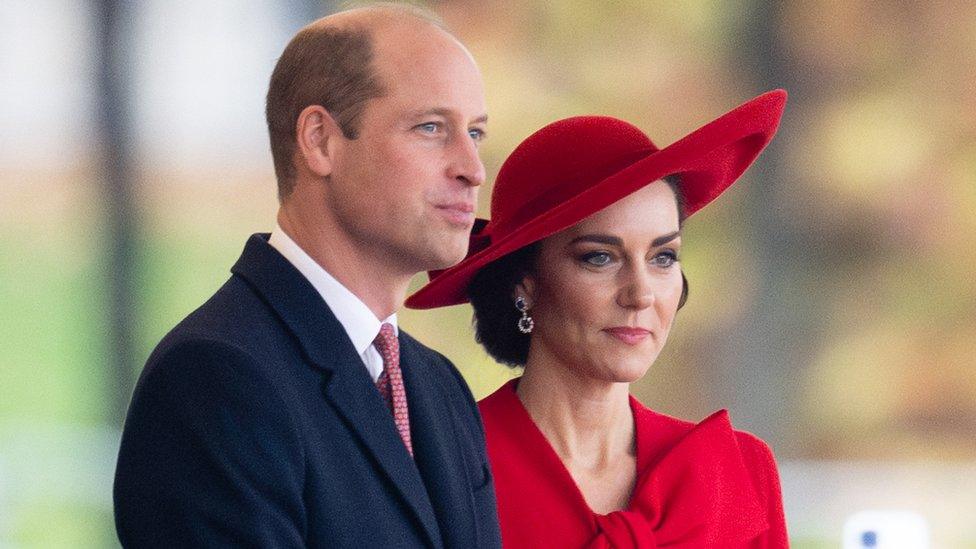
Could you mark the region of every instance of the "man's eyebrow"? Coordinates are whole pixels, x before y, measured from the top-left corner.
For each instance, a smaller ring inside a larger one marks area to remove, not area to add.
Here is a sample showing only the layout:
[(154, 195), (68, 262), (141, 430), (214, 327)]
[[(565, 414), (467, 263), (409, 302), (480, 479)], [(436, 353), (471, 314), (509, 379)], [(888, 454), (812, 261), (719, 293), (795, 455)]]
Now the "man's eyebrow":
[[(570, 245), (582, 242), (598, 243), (616, 246), (622, 246), (623, 242), (621, 238), (614, 236), (602, 234), (587, 234), (575, 238), (569, 243)], [(652, 246), (657, 247), (670, 242), (680, 236), (680, 230), (660, 236), (652, 241)]]
[[(431, 109), (411, 111), (408, 115), (411, 118), (422, 118), (428, 116), (438, 116), (447, 118), (456, 112), (446, 108), (431, 108)], [(482, 124), (486, 123), (488, 119), (488, 114), (483, 114), (471, 121), (471, 123)]]

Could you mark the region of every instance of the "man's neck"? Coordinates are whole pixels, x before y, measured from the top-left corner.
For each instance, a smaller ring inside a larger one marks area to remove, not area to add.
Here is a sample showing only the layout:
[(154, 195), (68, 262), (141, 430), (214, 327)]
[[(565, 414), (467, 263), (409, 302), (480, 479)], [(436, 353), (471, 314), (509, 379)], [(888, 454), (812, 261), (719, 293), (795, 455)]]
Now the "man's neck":
[(277, 219), (279, 227), (320, 266), (357, 297), (380, 319), (387, 318), (399, 308), (404, 300), (412, 274), (398, 273), (383, 254), (373, 252), (369, 247), (354, 243), (348, 236), (336, 227), (332, 227), (320, 217), (313, 220), (305, 219), (300, 212), (282, 207), (278, 213)]

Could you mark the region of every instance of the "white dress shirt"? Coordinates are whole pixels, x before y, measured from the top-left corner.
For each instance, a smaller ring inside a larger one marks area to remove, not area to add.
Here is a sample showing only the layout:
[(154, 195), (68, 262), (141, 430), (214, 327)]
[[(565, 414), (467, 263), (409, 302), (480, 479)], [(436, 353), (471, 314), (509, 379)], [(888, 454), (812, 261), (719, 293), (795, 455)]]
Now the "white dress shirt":
[(373, 343), (380, 330), (382, 323), (390, 323), (398, 335), (397, 316), (395, 312), (382, 321), (377, 318), (364, 302), (338, 281), (316, 262), (283, 231), (277, 224), (270, 236), (269, 243), (305, 277), (319, 293), (345, 330), (354, 347), (359, 354), (369, 374), (375, 382), (383, 370), (382, 357)]

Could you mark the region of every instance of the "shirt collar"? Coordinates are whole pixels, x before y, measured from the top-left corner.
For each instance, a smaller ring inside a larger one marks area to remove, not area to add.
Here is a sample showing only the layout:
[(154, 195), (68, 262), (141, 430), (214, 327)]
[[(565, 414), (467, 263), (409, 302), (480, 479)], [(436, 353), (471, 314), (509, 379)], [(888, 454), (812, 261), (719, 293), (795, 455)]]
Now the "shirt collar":
[(363, 301), (338, 281), (313, 259), (277, 225), (269, 238), (269, 244), (285, 257), (311, 284), (321, 296), (343, 327), (358, 353), (362, 356), (373, 342), (379, 332), (382, 323), (390, 323), (398, 335), (397, 316), (396, 311), (384, 320), (380, 321)]

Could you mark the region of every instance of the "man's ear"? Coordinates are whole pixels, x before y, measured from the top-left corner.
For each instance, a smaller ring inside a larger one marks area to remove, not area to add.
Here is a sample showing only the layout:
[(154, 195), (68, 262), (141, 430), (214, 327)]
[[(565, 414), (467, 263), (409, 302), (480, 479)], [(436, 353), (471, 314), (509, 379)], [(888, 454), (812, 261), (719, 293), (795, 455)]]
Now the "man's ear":
[(319, 105), (309, 105), (299, 114), (296, 124), (296, 151), (298, 155), (296, 161), (303, 162), (309, 171), (318, 176), (325, 177), (331, 174), (334, 168), (336, 145), (344, 138), (341, 129), (334, 119), (325, 108)]

